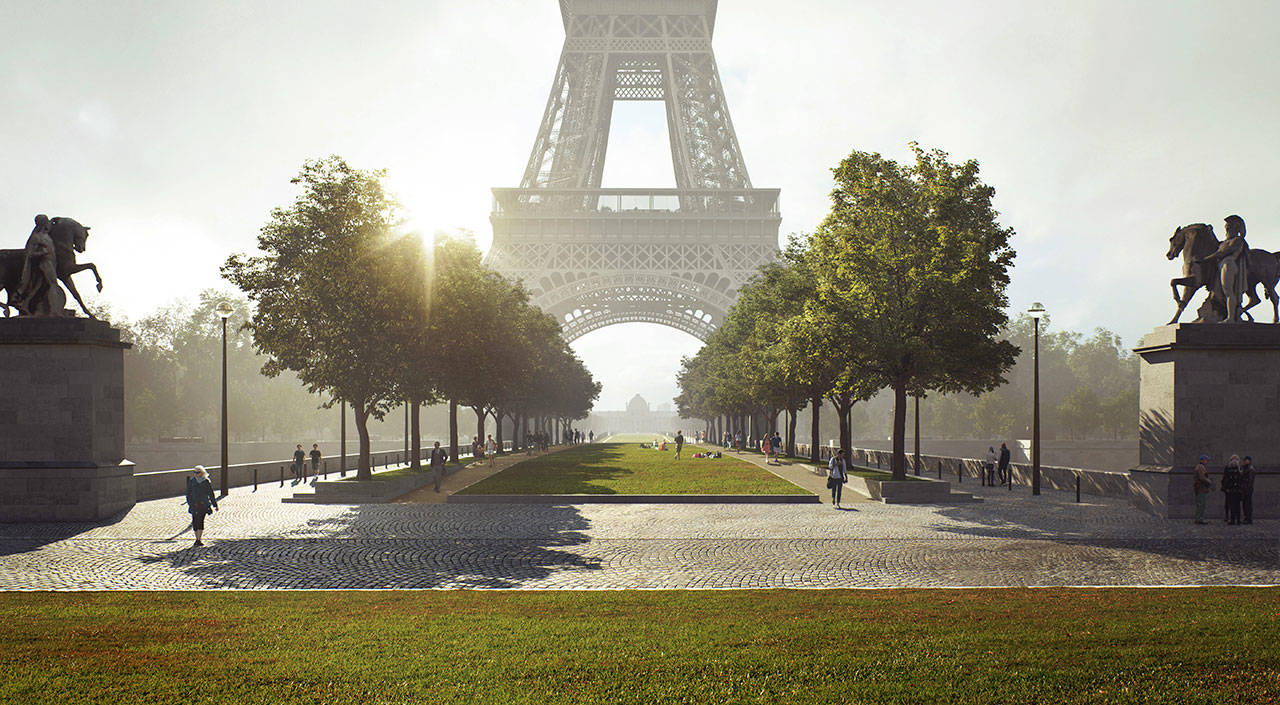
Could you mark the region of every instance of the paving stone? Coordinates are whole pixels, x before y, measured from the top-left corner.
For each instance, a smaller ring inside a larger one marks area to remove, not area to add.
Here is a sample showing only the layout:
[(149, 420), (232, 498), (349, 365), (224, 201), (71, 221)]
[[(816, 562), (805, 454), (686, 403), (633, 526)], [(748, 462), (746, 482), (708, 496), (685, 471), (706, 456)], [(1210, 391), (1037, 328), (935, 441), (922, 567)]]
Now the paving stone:
[(970, 505), (884, 505), (865, 501), (840, 512), (827, 505), (460, 505), (438, 504), (336, 505), (281, 504), (286, 489), (235, 490), (207, 520), (206, 547), (196, 549), (181, 499), (145, 501), (111, 523), (0, 524), (0, 590), (448, 588), (577, 589), (906, 587), (953, 586), (1280, 584), (1280, 520), (1247, 526), (1197, 525), (1155, 518), (1110, 500), (1093, 499), (1077, 506), (1069, 493), (1049, 492), (1035, 499), (1024, 491), (974, 488), (986, 501)]

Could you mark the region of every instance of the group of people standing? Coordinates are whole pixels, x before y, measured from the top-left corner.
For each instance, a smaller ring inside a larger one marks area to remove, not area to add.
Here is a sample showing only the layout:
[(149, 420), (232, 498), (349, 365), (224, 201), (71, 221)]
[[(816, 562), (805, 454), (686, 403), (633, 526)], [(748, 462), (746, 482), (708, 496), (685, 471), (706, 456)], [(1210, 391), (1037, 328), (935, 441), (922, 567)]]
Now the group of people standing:
[[(1232, 455), (1223, 470), (1220, 488), (1225, 495), (1224, 518), (1225, 523), (1235, 525), (1253, 523), (1253, 493), (1256, 477), (1256, 471), (1251, 456), (1245, 456), (1242, 461), (1238, 455)], [(1212, 489), (1213, 483), (1206, 466), (1210, 456), (1201, 455), (1194, 472), (1193, 486), (1196, 504), (1195, 524), (1208, 524), (1204, 517), (1209, 493)]]
[(1011, 465), (1011, 453), (1006, 443), (1002, 442), (998, 454), (994, 447), (990, 446), (984, 462), (984, 469), (985, 483), (989, 486), (995, 486), (997, 477), (1001, 486), (1012, 481)]

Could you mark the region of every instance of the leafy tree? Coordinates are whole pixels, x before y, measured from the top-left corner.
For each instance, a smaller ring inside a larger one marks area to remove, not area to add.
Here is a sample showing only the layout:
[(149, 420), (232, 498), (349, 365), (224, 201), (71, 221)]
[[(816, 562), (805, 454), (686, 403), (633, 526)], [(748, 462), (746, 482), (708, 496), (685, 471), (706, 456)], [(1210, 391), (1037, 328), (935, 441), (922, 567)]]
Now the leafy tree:
[(343, 399), (351, 405), (359, 438), (358, 479), (371, 478), (369, 419), (382, 419), (397, 398), (395, 384), (398, 360), (386, 350), (390, 333), (404, 321), (393, 276), (397, 263), (387, 254), (398, 219), (398, 207), (382, 188), (383, 172), (357, 170), (337, 156), (306, 162), (294, 181), (303, 191), (289, 208), (276, 208), (258, 236), (259, 255), (231, 255), (222, 268), (223, 276), (242, 289), (257, 309), (249, 325), (256, 347), (268, 356), (262, 372), (270, 377), (293, 369), (308, 389), (329, 399), (328, 405)]
[(1081, 386), (1064, 400), (1058, 409), (1062, 424), (1068, 431), (1073, 439), (1087, 437), (1090, 432), (1099, 426), (1102, 420), (1097, 394), (1089, 386)]
[(905, 425), (907, 396), (928, 391), (979, 393), (998, 386), (1017, 355), (1017, 347), (996, 337), (1007, 320), (1005, 291), (1014, 254), (1008, 243), (1013, 231), (1000, 225), (991, 202), (995, 190), (979, 181), (977, 161), (952, 164), (941, 150), (927, 152), (913, 144), (915, 164), (902, 166), (879, 155), (854, 151), (833, 172), (836, 179), (832, 210), (813, 237), (817, 297), (813, 307), (816, 317), (839, 331), (848, 357), (847, 376), (893, 390), (893, 477), (905, 478)]
[(1139, 411), (1139, 393), (1136, 383), (1119, 393), (1102, 400), (1100, 408), (1100, 420), (1102, 428), (1111, 433), (1113, 438), (1130, 437), (1134, 434)]

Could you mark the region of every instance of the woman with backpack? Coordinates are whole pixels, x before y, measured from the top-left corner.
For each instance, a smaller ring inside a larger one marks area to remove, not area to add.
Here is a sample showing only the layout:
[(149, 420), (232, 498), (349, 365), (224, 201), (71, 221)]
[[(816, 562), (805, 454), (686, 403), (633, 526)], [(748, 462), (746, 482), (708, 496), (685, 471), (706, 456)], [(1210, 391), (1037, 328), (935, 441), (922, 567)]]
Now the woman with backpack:
[(195, 537), (194, 546), (203, 546), (202, 539), (205, 517), (218, 508), (216, 498), (207, 472), (203, 466), (197, 465), (194, 469), (194, 475), (188, 478), (187, 484), (186, 499), (188, 510), (192, 517), (192, 526)]
[(848, 469), (844, 450), (840, 449), (830, 460), (828, 466), (829, 475), (826, 486), (832, 491), (833, 507), (839, 509), (843, 485), (848, 481)]

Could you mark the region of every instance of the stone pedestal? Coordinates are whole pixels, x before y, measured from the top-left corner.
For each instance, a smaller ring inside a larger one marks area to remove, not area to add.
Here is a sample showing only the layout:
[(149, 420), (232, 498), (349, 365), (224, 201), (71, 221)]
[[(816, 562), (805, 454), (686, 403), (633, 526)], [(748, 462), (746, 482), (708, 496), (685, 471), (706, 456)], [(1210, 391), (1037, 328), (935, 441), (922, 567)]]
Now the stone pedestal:
[(1259, 471), (1254, 496), (1255, 518), (1280, 518), (1280, 325), (1240, 323), (1196, 323), (1161, 326), (1143, 338), (1135, 351), (1140, 356), (1139, 465), (1130, 472), (1135, 505), (1168, 518), (1189, 518), (1194, 515), (1193, 472), (1201, 454), (1210, 456), (1207, 466), (1216, 483), (1208, 501), (1209, 517), (1222, 518), (1224, 496), (1217, 488), (1222, 469), (1230, 455), (1252, 456)]
[(131, 345), (120, 341), (119, 331), (100, 321), (80, 318), (0, 318), (0, 522), (93, 521), (127, 510), (136, 503), (132, 464), (124, 459), (124, 405), (123, 350)]

